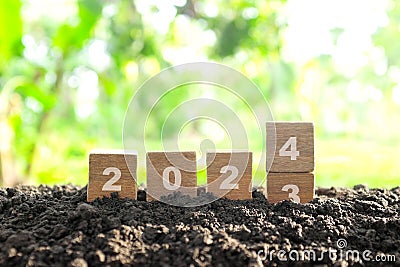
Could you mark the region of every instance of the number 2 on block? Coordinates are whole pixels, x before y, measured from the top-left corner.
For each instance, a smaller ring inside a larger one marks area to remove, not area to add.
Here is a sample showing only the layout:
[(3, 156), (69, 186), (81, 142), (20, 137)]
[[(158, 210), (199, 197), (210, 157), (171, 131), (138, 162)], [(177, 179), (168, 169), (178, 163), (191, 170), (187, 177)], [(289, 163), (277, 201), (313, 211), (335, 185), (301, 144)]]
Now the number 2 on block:
[(222, 167), (220, 173), (227, 173), (229, 170), (231, 173), (225, 180), (224, 179), (220, 185), (220, 189), (230, 190), (235, 189), (239, 189), (239, 185), (237, 183), (233, 183), (234, 179), (236, 179), (238, 175), (239, 171), (238, 171), (237, 167), (229, 165)]
[[(295, 137), (290, 137), (287, 142), (283, 145), (279, 151), (279, 156), (290, 156), (291, 158), (291, 160), (296, 160), (300, 153), (301, 152), (297, 151), (297, 138)], [(290, 146), (290, 150), (288, 150), (289, 148)]]
[(102, 188), (102, 191), (121, 191), (121, 185), (114, 185), (121, 177), (121, 172), (118, 168), (114, 167), (108, 167), (110, 168), (106, 168), (103, 172), (103, 175), (109, 175), (112, 173), (115, 175), (105, 183)]
[(289, 198), (293, 200), (296, 203), (300, 203), (300, 197), (298, 195), (299, 191), (299, 187), (296, 185), (292, 184), (288, 184), (282, 187), (282, 191), (287, 191), (287, 193), (290, 189), (292, 191), (289, 194)]

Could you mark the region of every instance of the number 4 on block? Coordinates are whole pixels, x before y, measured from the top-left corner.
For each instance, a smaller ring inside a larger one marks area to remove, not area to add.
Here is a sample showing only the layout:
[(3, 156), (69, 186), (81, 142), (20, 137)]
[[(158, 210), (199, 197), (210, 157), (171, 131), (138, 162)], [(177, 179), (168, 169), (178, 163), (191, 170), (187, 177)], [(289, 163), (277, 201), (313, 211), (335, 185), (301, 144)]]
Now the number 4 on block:
[(136, 179), (137, 157), (137, 152), (110, 151), (95, 151), (90, 154), (89, 159), (89, 180), (87, 192), (87, 201), (92, 201), (99, 197), (109, 196), (114, 192), (118, 192), (118, 196), (121, 198), (127, 198), (136, 199), (137, 192)]
[(212, 152), (207, 152), (207, 191), (212, 193), (218, 197), (226, 197), (232, 199), (251, 199), (252, 197), (251, 189), (252, 185), (251, 183), (252, 179), (252, 152), (234, 152), (230, 153)]
[[(268, 122), (266, 126), (267, 136), (267, 168), (270, 168), (268, 172), (282, 172), (286, 173), (293, 172), (312, 172), (314, 169), (314, 128), (313, 123), (305, 122)], [(274, 144), (275, 146), (275, 152), (274, 149)]]

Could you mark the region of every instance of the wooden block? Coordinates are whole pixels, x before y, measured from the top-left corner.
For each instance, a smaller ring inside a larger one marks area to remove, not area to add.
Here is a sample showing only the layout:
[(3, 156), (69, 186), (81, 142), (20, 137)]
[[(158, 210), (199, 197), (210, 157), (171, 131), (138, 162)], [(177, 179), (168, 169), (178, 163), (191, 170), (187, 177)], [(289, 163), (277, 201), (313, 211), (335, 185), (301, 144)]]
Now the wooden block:
[(196, 157), (196, 152), (192, 151), (187, 152), (148, 152), (147, 155), (146, 165), (147, 173), (147, 200), (151, 201), (156, 199), (158, 201), (162, 197), (179, 191), (183, 194), (193, 197), (197, 196), (197, 180)]
[(251, 199), (252, 197), (252, 152), (234, 152), (230, 153), (212, 152), (207, 152), (207, 191), (212, 193), (218, 197), (226, 197), (230, 199)]
[(314, 197), (314, 173), (268, 173), (267, 178), (267, 198), (270, 203), (274, 203), (278, 202), (282, 200), (291, 200), (298, 203), (307, 203), (311, 201)]
[[(312, 172), (314, 169), (314, 128), (313, 123), (301, 122), (267, 122), (266, 128), (267, 130), (266, 140), (267, 146), (267, 172), (270, 165), (269, 172), (282, 172), (286, 173), (291, 172)], [(276, 139), (275, 154), (273, 147)], [(275, 134), (274, 127), (276, 131), (276, 136)]]
[(105, 151), (95, 151), (90, 154), (89, 159), (89, 181), (87, 191), (87, 201), (92, 201), (98, 197), (110, 196), (114, 192), (118, 192), (119, 198), (125, 198), (136, 199), (137, 193), (136, 177), (137, 159), (137, 152), (111, 151)]

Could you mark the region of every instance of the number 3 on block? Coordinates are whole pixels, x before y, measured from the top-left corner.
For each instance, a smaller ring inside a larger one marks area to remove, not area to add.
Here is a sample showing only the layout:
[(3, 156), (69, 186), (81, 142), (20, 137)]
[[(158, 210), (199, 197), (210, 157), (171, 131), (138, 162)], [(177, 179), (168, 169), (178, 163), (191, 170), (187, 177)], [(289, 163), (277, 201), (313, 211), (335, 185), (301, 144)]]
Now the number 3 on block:
[(267, 198), (270, 203), (276, 203), (283, 200), (291, 200), (297, 203), (306, 203), (311, 201), (314, 197), (314, 177), (313, 173), (268, 173), (267, 178)]
[[(298, 195), (299, 191), (299, 187), (296, 185), (292, 184), (288, 184), (282, 187), (282, 191), (287, 191), (289, 192), (289, 198), (295, 202), (296, 203), (300, 203), (300, 197)], [(290, 193), (289, 190), (291, 191)]]

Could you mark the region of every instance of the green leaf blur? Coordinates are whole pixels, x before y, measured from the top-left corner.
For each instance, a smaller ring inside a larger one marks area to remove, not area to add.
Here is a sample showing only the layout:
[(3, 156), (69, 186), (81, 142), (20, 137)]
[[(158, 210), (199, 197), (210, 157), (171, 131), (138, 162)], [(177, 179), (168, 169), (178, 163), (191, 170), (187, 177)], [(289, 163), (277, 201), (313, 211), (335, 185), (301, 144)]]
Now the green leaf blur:
[[(87, 0), (0, 0), (0, 179), (4, 187), (19, 183), (73, 184), (87, 184), (88, 152), (94, 148), (123, 148), (122, 137), (123, 118), (130, 99), (138, 87), (147, 79), (167, 67), (192, 61), (214, 61), (230, 66), (244, 73), (260, 88), (270, 103), (276, 120), (314, 121), (316, 130), (316, 181), (319, 186), (349, 186), (360, 183), (366, 183), (374, 187), (390, 187), (399, 185), (400, 171), (397, 156), (400, 147), (400, 51), (396, 45), (400, 26), (400, 4), (393, 0), (340, 7), (343, 3), (329, 2), (325, 7), (317, 1), (251, 1), (243, 0), (225, 1), (187, 0), (161, 1), (113, 0), (109, 1)], [(162, 104), (152, 113), (146, 132), (151, 147), (158, 148), (161, 127), (169, 111), (188, 97), (188, 91), (181, 88), (163, 99)], [(199, 121), (188, 131), (181, 147), (198, 150), (197, 140), (208, 133)], [(234, 108), (243, 120), (251, 121), (251, 114), (244, 104), (224, 93), (210, 89), (215, 98), (222, 98)], [(139, 181), (144, 182), (145, 173), (143, 159), (139, 166)], [(202, 96), (201, 88), (190, 88), (190, 96)], [(263, 181), (266, 173), (254, 173), (256, 184)], [(251, 148), (257, 156), (263, 149), (261, 142)], [(199, 172), (199, 180), (205, 184), (205, 170)], [(228, 142), (225, 137), (218, 145), (225, 149)], [(165, 132), (166, 137), (175, 138), (174, 132)], [(257, 139), (256, 132), (250, 131), (250, 138)], [(337, 16), (328, 15), (339, 9)]]

